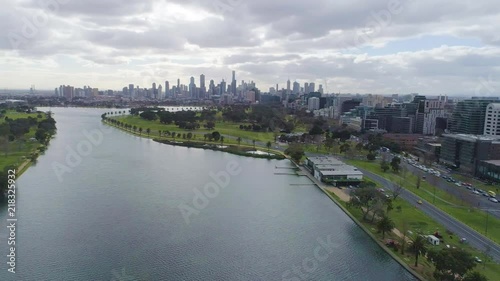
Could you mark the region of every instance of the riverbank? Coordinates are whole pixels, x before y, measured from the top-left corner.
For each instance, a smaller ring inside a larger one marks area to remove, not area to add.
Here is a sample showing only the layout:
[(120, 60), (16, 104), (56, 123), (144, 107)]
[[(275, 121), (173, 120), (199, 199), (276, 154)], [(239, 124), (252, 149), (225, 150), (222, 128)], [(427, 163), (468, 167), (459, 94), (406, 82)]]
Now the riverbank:
[(251, 148), (240, 146), (240, 147), (232, 145), (218, 145), (211, 143), (200, 142), (188, 141), (180, 142), (182, 141), (173, 141), (161, 139), (152, 139), (156, 142), (169, 145), (186, 147), (191, 148), (207, 149), (215, 151), (220, 151), (230, 153), (236, 155), (248, 157), (267, 159), (272, 159), (281, 160), (285, 159), (285, 156), (277, 154), (273, 154), (269, 152), (261, 152), (264, 154), (254, 153), (251, 152), (260, 152)]

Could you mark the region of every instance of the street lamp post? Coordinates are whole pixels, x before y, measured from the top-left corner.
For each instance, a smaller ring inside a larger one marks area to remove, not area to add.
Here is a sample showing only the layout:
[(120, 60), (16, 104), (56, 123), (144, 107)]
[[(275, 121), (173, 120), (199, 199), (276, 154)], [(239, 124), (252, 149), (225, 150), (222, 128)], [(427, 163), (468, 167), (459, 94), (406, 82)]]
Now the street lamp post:
[(485, 230), (485, 236), (487, 236), (488, 222), (489, 209), (486, 209), (486, 215)]

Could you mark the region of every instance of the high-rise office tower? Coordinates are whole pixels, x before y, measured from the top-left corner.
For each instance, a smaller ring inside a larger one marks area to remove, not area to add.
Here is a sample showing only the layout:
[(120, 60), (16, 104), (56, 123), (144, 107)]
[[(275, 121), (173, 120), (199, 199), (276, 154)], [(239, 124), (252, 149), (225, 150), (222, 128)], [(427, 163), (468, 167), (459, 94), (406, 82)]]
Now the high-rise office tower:
[(160, 85), (158, 86), (157, 95), (157, 99), (162, 100), (163, 100), (163, 92), (162, 85)]
[(232, 74), (231, 90), (231, 92), (234, 94), (236, 94), (236, 87), (237, 89), (236, 82), (235, 72), (233, 69)]
[(156, 83), (153, 83), (152, 86), (152, 98), (157, 99), (158, 97), (158, 92), (156, 87)]
[(323, 86), (324, 85), (319, 85), (319, 87), (318, 92), (322, 94), (324, 93)]
[(165, 98), (168, 98), (170, 95), (170, 88), (169, 81), (165, 81), (165, 91), (164, 89), (165, 93)]
[(220, 90), (219, 94), (221, 95), (225, 93), (226, 91), (226, 83), (223, 79), (222, 82), (220, 84), (219, 90)]
[(204, 99), (206, 96), (206, 91), (205, 80), (205, 76), (206, 75), (202, 74), (200, 76), (200, 82), (199, 97), (200, 99)]
[(307, 83), (304, 83), (304, 92), (305, 94), (309, 94), (310, 93), (309, 88), (309, 83), (305, 82)]
[(309, 84), (309, 92), (315, 92), (315, 82), (314, 84), (313, 82)]
[(293, 94), (298, 94), (300, 91), (300, 84), (298, 82), (294, 82), (293, 85)]
[(218, 93), (216, 93), (216, 88), (213, 78), (211, 81), (210, 79), (209, 89), (207, 98), (209, 98), (213, 95)]
[(190, 78), (189, 90), (189, 94), (190, 98), (197, 98), (196, 96), (195, 89), (196, 91), (195, 78), (193, 77)]
[(500, 136), (500, 100), (499, 103), (492, 103), (487, 106), (485, 120), (484, 131), (484, 135)]
[(481, 135), (484, 133), (485, 125), (485, 120), (487, 108), (489, 104), (494, 103), (500, 103), (500, 98), (496, 97), (474, 97), (470, 99), (458, 102), (454, 110), (451, 118), (450, 127), (450, 131), (456, 133), (479, 135)]
[(135, 97), (135, 93), (134, 84), (129, 84), (128, 88), (128, 92), (130, 96), (130, 97), (134, 98)]
[(177, 79), (177, 86), (176, 97), (181, 94), (180, 79)]

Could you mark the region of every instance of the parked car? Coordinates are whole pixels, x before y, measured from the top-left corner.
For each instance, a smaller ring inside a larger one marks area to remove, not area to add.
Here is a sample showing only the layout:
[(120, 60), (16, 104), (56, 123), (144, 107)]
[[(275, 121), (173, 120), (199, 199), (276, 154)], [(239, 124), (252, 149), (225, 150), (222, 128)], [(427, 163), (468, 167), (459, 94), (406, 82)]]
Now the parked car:
[(497, 203), (499, 202), (496, 198), (490, 197), (488, 200), (492, 202)]
[(481, 263), (483, 261), (478, 257), (477, 256), (474, 258), (477, 263)]

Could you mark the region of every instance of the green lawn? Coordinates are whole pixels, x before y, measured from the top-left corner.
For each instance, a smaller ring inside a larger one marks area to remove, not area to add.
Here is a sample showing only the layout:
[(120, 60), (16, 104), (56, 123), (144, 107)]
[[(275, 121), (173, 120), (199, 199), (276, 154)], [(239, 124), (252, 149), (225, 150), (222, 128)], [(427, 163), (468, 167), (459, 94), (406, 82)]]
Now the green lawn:
[(191, 132), (191, 133), (203, 136), (203, 134), (210, 133), (217, 130), (220, 134), (225, 135), (244, 138), (244, 139), (253, 140), (264, 142), (270, 141), (274, 142), (274, 134), (271, 132), (257, 132), (241, 130), (239, 126), (245, 123), (234, 123), (218, 121), (215, 124), (215, 128), (209, 130), (202, 127), (198, 130), (190, 131), (178, 128), (176, 125), (172, 124), (168, 125), (159, 123), (159, 120), (153, 121), (145, 120), (137, 116), (129, 116), (112, 117), (125, 123), (141, 127), (144, 129), (149, 128), (152, 130), (152, 134), (158, 135), (158, 130), (167, 130), (171, 132), (181, 133), (186, 133)]
[[(428, 181), (421, 181), (421, 185), (419, 189), (416, 188), (417, 176), (409, 173), (408, 172), (405, 180), (398, 174), (396, 174), (391, 171), (383, 172), (378, 161), (371, 162), (359, 160), (348, 160), (349, 164), (362, 168), (386, 178), (395, 183), (403, 182), (404, 187), (455, 218), (496, 242), (500, 244), (500, 220), (490, 215), (487, 216), (486, 212), (470, 206), (468, 202), (464, 201), (445, 191), (433, 187)], [(470, 196), (465, 190), (464, 196)], [(436, 199), (433, 197), (435, 192)], [(462, 189), (464, 187), (455, 187)]]
[[(6, 114), (4, 115), (10, 119), (28, 118), (29, 117), (37, 118), (38, 114), (39, 113), (29, 113), (31, 114), (19, 112), (12, 110), (8, 110)], [(4, 123), (5, 121), (5, 117), (1, 118), (0, 119), (0, 123)]]
[(39, 141), (29, 141), (30, 138), (34, 137), (36, 130), (35, 128), (31, 128), (29, 133), (25, 135), (23, 139), (14, 141), (9, 143), (8, 144), (4, 142), (0, 144), (0, 169), (2, 170), (9, 166), (18, 166), (28, 159), (32, 152), (35, 152), (40, 145)]

